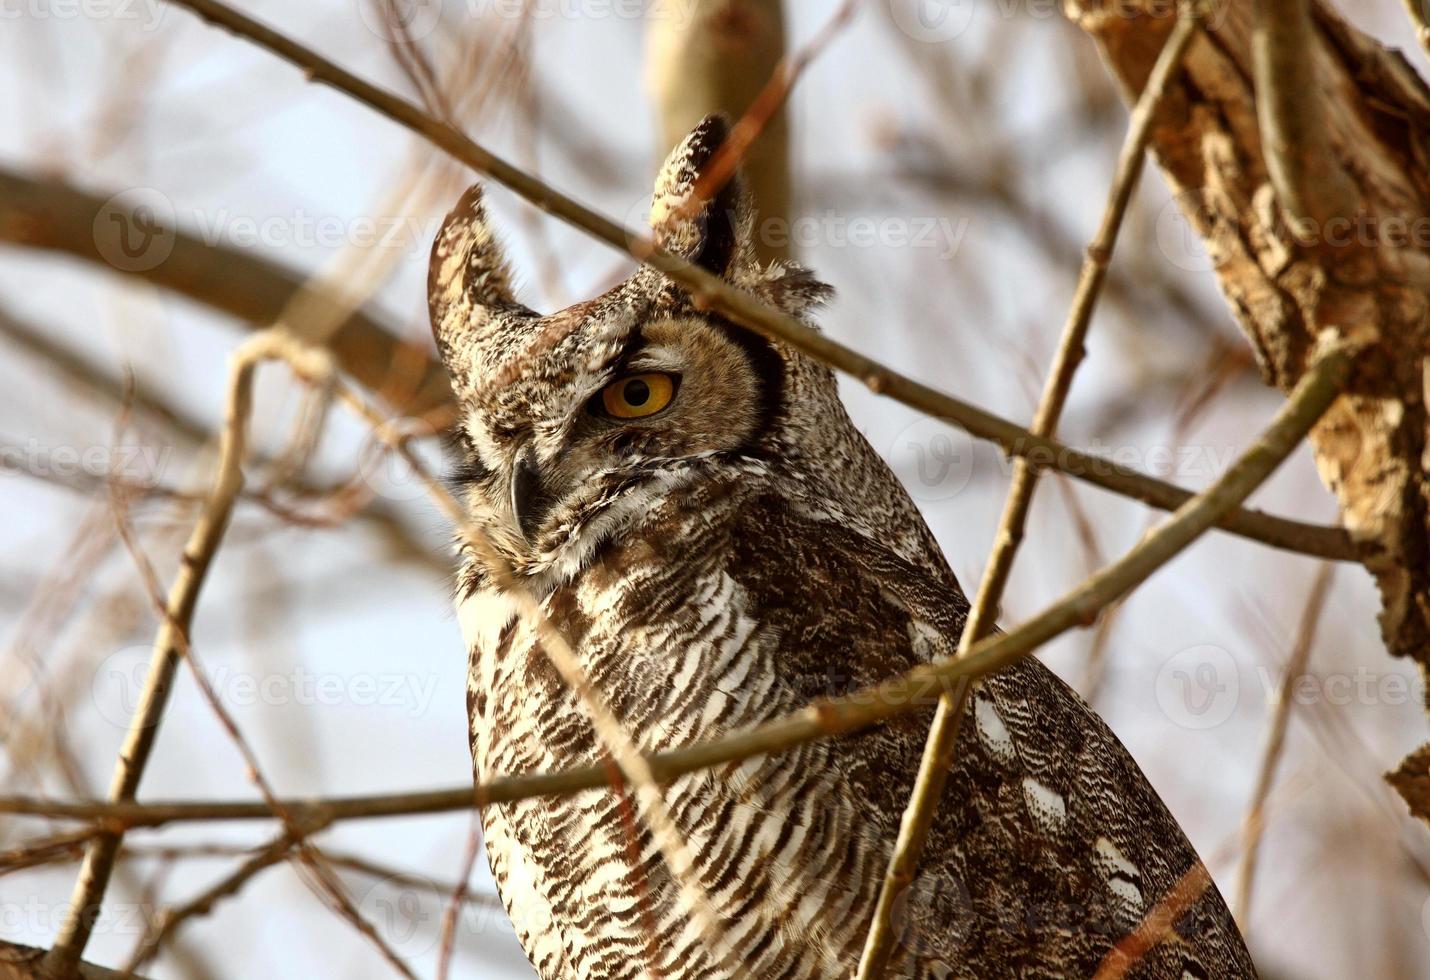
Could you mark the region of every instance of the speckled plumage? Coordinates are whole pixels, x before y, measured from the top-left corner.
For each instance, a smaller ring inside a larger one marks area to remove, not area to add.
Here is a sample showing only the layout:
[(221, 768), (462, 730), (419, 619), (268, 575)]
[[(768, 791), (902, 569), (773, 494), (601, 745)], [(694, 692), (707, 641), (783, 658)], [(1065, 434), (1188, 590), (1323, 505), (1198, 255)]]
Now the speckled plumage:
[[(474, 187), (457, 205), (434, 246), (431, 286), (434, 331), (462, 403), (460, 481), (474, 514), (574, 643), (590, 676), (640, 745), (657, 752), (742, 729), (954, 652), (968, 603), (913, 504), (845, 414), (828, 370), (696, 310), (681, 289), (647, 268), (595, 300), (543, 318), (512, 301), (509, 280)], [(680, 904), (659, 853), (612, 789), (488, 807), (483, 816), (490, 866), (523, 946), (540, 975), (555, 980), (848, 977), (855, 965), (916, 770), (931, 710), (874, 730), (679, 778), (665, 793), (734, 954), (719, 963)], [(1076, 695), (1034, 660), (986, 679), (976, 690), (920, 874), (898, 911), (895, 977), (1022, 978), (1085, 977), (1199, 858), (1118, 740)], [(563, 769), (602, 758), (589, 722), (505, 597), (491, 589), (470, 555), (459, 578), (459, 615), (472, 658), (468, 704), (477, 777)], [(682, 201), (724, 133), (723, 122), (709, 118), (675, 151), (658, 181), (651, 217), (661, 243), (799, 316), (828, 291), (796, 266), (759, 267), (749, 246), (748, 211), (737, 180), (692, 215)], [(1143, 958), (1130, 975), (1142, 978), (1242, 978), (1256, 975), (1232, 920), (1213, 887), (1177, 922), (1177, 936)], [(599, 415), (592, 400), (614, 377), (651, 368), (669, 372), (680, 383), (670, 409), (627, 425)]]

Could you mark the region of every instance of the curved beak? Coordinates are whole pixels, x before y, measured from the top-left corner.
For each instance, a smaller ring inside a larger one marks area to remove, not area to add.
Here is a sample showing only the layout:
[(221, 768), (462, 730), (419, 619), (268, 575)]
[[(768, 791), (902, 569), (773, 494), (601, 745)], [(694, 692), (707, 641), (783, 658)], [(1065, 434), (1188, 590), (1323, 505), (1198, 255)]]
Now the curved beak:
[(528, 445), (521, 450), (514, 463), (510, 479), (510, 504), (513, 521), (524, 539), (530, 542), (550, 506), (550, 501), (544, 490), (543, 480), (534, 449)]

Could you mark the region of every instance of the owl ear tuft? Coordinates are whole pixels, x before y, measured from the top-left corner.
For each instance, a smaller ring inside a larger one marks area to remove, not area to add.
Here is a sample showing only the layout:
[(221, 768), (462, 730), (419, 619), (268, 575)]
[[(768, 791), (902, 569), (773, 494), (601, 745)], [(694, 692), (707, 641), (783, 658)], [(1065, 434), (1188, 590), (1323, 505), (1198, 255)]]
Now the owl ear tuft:
[(467, 367), (457, 363), (457, 353), (465, 347), (463, 340), (478, 337), (493, 320), (502, 317), (536, 317), (533, 312), (515, 301), (505, 256), (487, 219), (481, 184), (473, 184), (462, 196), (443, 222), (432, 248), (428, 281), (429, 310), (434, 337), (445, 362), (454, 376)]
[(794, 316), (803, 316), (826, 304), (834, 295), (833, 287), (820, 281), (808, 270), (794, 262), (785, 261), (772, 264), (753, 286), (753, 291), (768, 303)]
[(753, 262), (751, 243), (752, 208), (739, 170), (719, 150), (728, 143), (730, 127), (724, 115), (707, 115), (670, 153), (655, 182), (649, 221), (657, 244), (684, 257), (718, 275), (725, 276)]

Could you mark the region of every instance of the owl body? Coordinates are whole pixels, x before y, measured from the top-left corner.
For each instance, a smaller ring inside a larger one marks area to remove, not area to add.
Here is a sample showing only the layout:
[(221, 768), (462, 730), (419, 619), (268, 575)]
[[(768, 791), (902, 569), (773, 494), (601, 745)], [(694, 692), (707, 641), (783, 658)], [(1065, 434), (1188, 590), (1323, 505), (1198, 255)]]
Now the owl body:
[[(820, 365), (699, 310), (676, 285), (645, 269), (601, 298), (543, 318), (515, 303), (475, 189), (460, 202), (435, 244), (431, 285), (435, 334), (463, 404), (460, 483), (479, 523), (575, 648), (593, 685), (641, 748), (658, 753), (737, 732), (955, 653), (968, 603), (914, 505), (844, 413), (832, 375)], [(932, 702), (884, 726), (686, 775), (664, 787), (664, 797), (694, 859), (693, 876), (715, 912), (723, 942), (701, 935), (627, 791), (609, 788), (488, 806), (482, 815), (487, 853), (500, 894), (534, 968), (547, 980), (849, 977), (857, 963), (932, 716)], [(1088, 977), (1199, 859), (1119, 742), (1081, 700), (1035, 660), (982, 679), (974, 691), (919, 874), (895, 911), (893, 977)], [(458, 583), (459, 617), (471, 656), (468, 700), (476, 778), (550, 771), (606, 759), (581, 703), (548, 662), (534, 631), (470, 555)], [(693, 213), (681, 204), (725, 133), (711, 118), (676, 150), (657, 184), (651, 217), (661, 243), (798, 316), (826, 294), (802, 269), (754, 264), (744, 202), (735, 183)], [(1128, 975), (1147, 978), (1255, 977), (1253, 967), (1220, 896), (1210, 887)]]

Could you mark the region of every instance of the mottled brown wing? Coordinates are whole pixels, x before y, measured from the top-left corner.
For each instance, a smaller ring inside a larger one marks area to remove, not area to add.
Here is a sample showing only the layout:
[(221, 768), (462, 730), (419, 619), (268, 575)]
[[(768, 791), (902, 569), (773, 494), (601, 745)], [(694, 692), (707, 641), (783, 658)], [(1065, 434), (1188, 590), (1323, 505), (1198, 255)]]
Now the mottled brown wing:
[[(990, 978), (1091, 977), (1113, 944), (1128, 934), (1199, 860), (1177, 823), (1120, 742), (1083, 700), (1037, 660), (1027, 660), (979, 683), (959, 739), (957, 757), (919, 875), (899, 911), (900, 975)], [(785, 685), (812, 699), (871, 685), (930, 657), (952, 654), (969, 605), (950, 572), (944, 582), (841, 523), (799, 514), (785, 498), (761, 497), (742, 506), (732, 571), (756, 607), (749, 612), (783, 637), (778, 657)], [(931, 711), (926, 710), (873, 731), (840, 739), (837, 763), (854, 786), (863, 818), (892, 843), (916, 772)], [(1182, 979), (1255, 977), (1254, 967), (1222, 898), (1213, 886), (1175, 923), (1176, 935), (1139, 960), (1130, 977)]]

